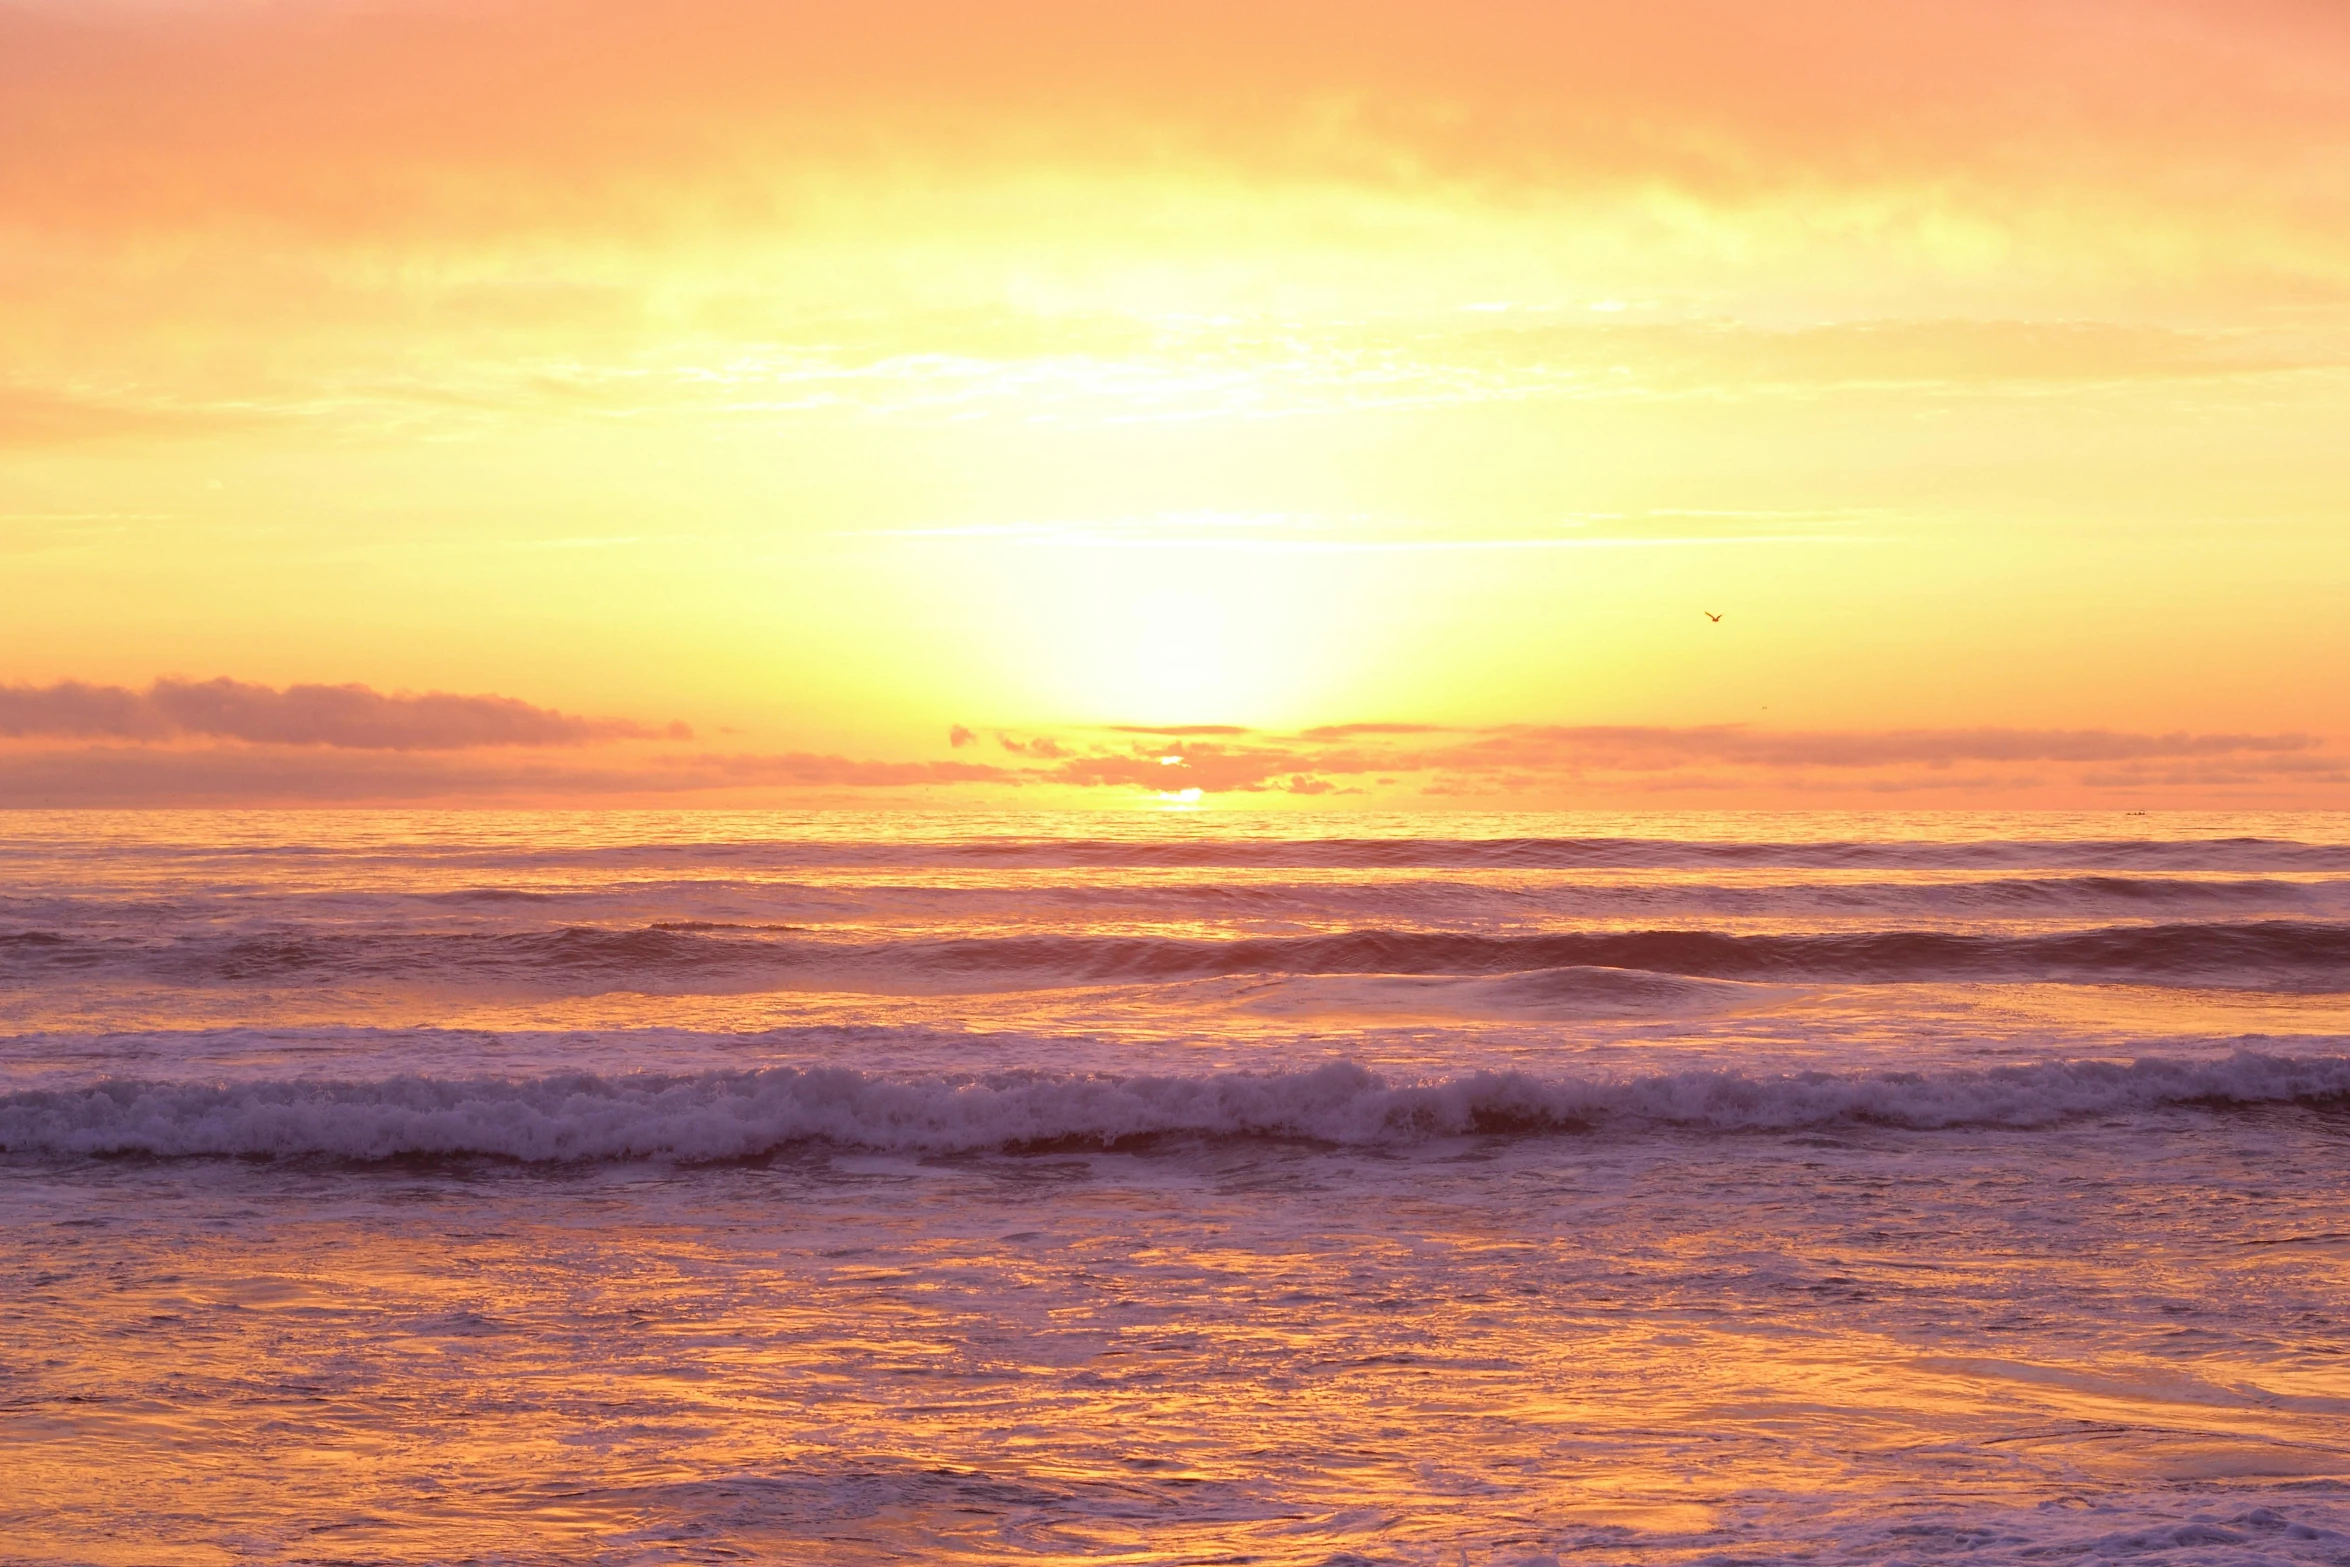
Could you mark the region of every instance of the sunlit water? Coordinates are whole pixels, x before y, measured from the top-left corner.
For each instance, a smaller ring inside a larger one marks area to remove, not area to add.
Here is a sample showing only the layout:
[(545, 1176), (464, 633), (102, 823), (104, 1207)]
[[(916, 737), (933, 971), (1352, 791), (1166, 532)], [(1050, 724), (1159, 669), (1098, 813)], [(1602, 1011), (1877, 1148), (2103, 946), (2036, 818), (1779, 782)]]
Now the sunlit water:
[(25, 1561), (785, 1562), (2350, 1562), (2350, 819), (2315, 817), (1121, 819), (19, 814), (0, 821), (0, 1558)]

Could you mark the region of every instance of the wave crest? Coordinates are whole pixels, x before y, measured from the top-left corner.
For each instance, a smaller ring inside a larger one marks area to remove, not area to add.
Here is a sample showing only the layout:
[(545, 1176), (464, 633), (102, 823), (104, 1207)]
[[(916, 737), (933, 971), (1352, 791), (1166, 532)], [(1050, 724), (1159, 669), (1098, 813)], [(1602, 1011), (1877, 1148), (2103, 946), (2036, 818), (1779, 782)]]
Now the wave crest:
[(1488, 977), (1542, 970), (1609, 969), (1719, 981), (1874, 983), (1973, 981), (2140, 984), (2317, 993), (2350, 989), (2350, 921), (2272, 920), (2114, 925), (2017, 934), (1933, 929), (1744, 933), (1706, 929), (1585, 930), (1526, 934), (1378, 928), (1300, 935), (1212, 938), (1151, 935), (1031, 933), (921, 937), (879, 942), (812, 936), (793, 927), (675, 921), (630, 929), (578, 925), (511, 933), (291, 932), (173, 942), (149, 950), (114, 939), (77, 940), (48, 931), (0, 932), (0, 982), (30, 980), (66, 970), (117, 966), (177, 983), (328, 983), (369, 980), (535, 988), (561, 993), (730, 991), (777, 987), (878, 991), (1001, 990), (1177, 982), (1235, 975), (1396, 975)]
[(1348, 1062), (1293, 1073), (1115, 1077), (1009, 1074), (965, 1081), (898, 1079), (835, 1068), (504, 1079), (279, 1080), (209, 1085), (131, 1080), (0, 1095), (0, 1150), (16, 1156), (317, 1157), (364, 1161), (413, 1156), (482, 1156), (528, 1162), (745, 1160), (803, 1144), (910, 1153), (961, 1153), (1067, 1147), (1134, 1148), (1168, 1140), (1281, 1137), (1341, 1146), (1395, 1144), (1442, 1136), (1696, 1130), (1773, 1132), (1858, 1123), (1910, 1128), (2041, 1127), (2074, 1118), (2172, 1107), (2350, 1103), (2350, 1057), (2293, 1058), (2243, 1052), (2221, 1060), (2060, 1061), (1963, 1073), (1757, 1076), (1690, 1071), (1615, 1081), (1485, 1072), (1426, 1082), (1395, 1082)]

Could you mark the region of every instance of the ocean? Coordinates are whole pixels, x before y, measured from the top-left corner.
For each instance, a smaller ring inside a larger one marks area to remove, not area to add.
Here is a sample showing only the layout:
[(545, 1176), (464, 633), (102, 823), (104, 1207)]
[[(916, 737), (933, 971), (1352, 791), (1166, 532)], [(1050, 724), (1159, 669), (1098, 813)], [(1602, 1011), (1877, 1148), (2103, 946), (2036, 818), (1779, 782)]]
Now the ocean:
[(18, 1563), (1684, 1563), (2350, 1563), (2350, 816), (1297, 816), (1205, 811), (1071, 817), (720, 813), (13, 813), (0, 820), (0, 1560)]

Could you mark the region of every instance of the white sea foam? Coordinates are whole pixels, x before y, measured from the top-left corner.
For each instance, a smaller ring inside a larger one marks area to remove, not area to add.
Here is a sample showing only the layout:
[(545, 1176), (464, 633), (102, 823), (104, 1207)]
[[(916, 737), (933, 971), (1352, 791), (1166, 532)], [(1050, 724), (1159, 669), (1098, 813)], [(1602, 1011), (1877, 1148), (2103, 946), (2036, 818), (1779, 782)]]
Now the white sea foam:
[(1394, 1081), (1348, 1063), (1289, 1073), (1152, 1076), (1009, 1074), (960, 1081), (901, 1079), (830, 1068), (667, 1075), (559, 1075), (527, 1079), (278, 1080), (219, 1085), (125, 1080), (0, 1096), (0, 1148), (14, 1155), (311, 1156), (365, 1160), (414, 1155), (480, 1155), (527, 1161), (743, 1159), (804, 1142), (903, 1152), (956, 1152), (1058, 1145), (1112, 1146), (1156, 1139), (1271, 1137), (1361, 1146), (1463, 1134), (1637, 1133), (1644, 1130), (1783, 1131), (1852, 1123), (1914, 1128), (2050, 1126), (2069, 1119), (2172, 1107), (2350, 1103), (2350, 1058), (2239, 1054), (2220, 1060), (2059, 1061), (1982, 1071), (1757, 1077), (1703, 1070), (1612, 1081), (1486, 1072), (1428, 1081)]

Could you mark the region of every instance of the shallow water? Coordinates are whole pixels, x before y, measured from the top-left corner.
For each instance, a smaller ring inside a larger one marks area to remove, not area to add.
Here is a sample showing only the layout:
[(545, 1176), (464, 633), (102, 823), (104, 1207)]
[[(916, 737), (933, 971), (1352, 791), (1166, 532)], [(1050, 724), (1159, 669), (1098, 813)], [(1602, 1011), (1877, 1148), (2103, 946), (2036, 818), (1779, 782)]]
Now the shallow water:
[(286, 815), (14, 816), (0, 848), (0, 1556), (25, 1561), (1940, 1561), (2350, 1562), (2350, 830), (2343, 818), (1885, 818), (1142, 820)]

